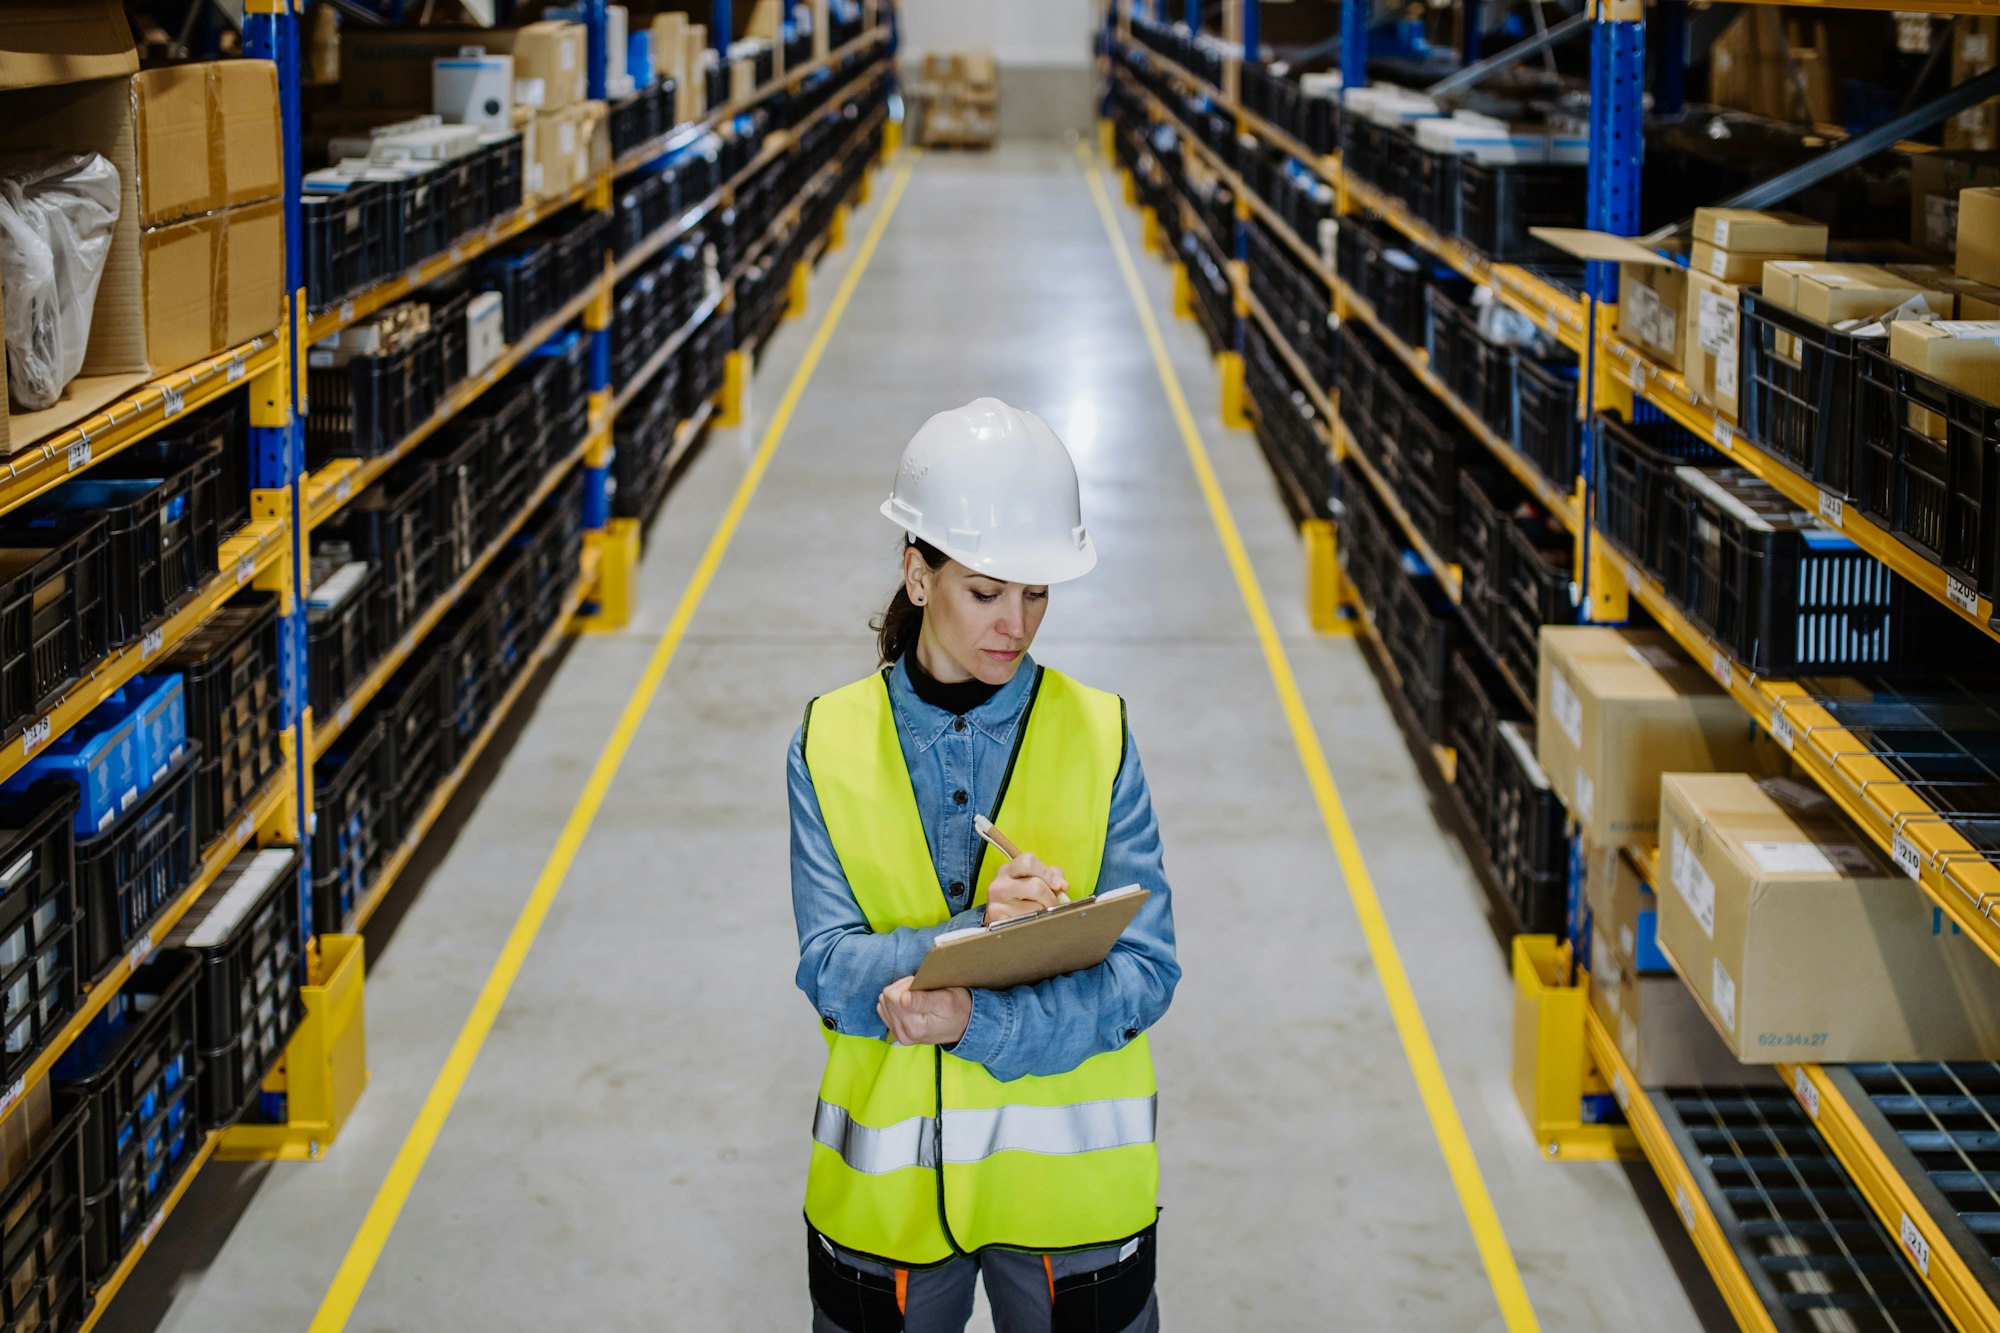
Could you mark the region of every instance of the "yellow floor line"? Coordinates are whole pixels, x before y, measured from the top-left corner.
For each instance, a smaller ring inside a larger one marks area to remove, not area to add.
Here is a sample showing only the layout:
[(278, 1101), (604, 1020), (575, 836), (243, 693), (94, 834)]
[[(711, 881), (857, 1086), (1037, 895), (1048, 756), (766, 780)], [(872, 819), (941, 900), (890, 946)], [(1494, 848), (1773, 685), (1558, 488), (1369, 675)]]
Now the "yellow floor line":
[(1094, 159), (1079, 145), (1078, 154), (1146, 337), (1187, 452), (1262, 649), (1358, 917), (1416, 1083), (1507, 1328), (1514, 1333), (1540, 1328), (1462, 1123), (1366, 865), (1256, 575), (1218, 481)]
[(772, 418), (761, 443), (677, 605), (503, 947), (453, 1047), (344, 1258), (311, 1325), (312, 1333), (336, 1333), (345, 1328), (402, 1209), (587, 833), (697, 609), (784, 434), (798, 402), (875, 251), (910, 178), (910, 166), (900, 167), (883, 203)]

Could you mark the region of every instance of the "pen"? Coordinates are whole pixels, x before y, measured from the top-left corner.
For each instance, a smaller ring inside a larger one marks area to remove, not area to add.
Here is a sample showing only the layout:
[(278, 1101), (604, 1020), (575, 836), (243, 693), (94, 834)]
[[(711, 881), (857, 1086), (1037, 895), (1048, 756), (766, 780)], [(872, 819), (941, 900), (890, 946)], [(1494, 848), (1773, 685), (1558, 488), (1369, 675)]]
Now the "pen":
[[(984, 815), (975, 815), (975, 830), (979, 836), (1002, 853), (1010, 861), (1018, 858), (1023, 855), (1022, 851)], [(1071, 901), (1066, 892), (1059, 892), (1058, 896), (1065, 902)]]

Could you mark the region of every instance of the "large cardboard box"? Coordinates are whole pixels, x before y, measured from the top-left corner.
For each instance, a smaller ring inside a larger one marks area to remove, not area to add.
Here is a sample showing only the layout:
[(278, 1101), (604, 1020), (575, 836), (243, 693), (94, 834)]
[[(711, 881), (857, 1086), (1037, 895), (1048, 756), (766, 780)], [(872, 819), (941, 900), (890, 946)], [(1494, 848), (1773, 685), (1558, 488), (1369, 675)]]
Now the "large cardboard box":
[(1967, 189), (1960, 194), (1957, 225), (1957, 250), (1955, 264), (1957, 274), (1983, 284), (2000, 286), (2000, 187)]
[[(542, 113), (535, 118), (532, 135), (524, 139), (524, 153), (529, 153), (529, 183), (538, 198), (555, 198), (566, 194), (574, 188), (582, 178), (579, 172), (579, 120), (567, 110)], [(587, 164), (587, 150), (581, 161)]]
[(2000, 972), (1972, 941), (1957, 933), (1922, 889), (1890, 865), (1822, 794), (1789, 779), (1757, 780), (1745, 774), (1668, 774), (1662, 782), (1660, 922), (1661, 945), (1738, 1058), (1754, 1064), (1800, 1061), (1986, 1060), (2000, 1057)]
[(1964, 189), (2000, 185), (2000, 151), (1979, 154), (1931, 152), (1910, 156), (1912, 221), (1911, 236), (1913, 243), (1933, 253), (1951, 255), (1957, 243), (1959, 196)]
[(11, 0), (0, 8), (0, 91), (75, 83), (136, 73), (140, 64), (121, 0)]
[(216, 210), (279, 197), (283, 180), (275, 64), (269, 61), (236, 59), (147, 69), (131, 80), (138, 161), (138, 198), (142, 224), (149, 227)]
[(1620, 294), (1616, 326), (1620, 337), (1641, 347), (1655, 361), (1668, 369), (1681, 370), (1685, 364), (1688, 271), (1673, 264), (1626, 264), (1620, 265)]
[(1585, 895), (1592, 912), (1594, 929), (1603, 934), (1625, 969), (1647, 974), (1671, 970), (1657, 943), (1657, 898), (1636, 858), (1637, 854), (1628, 848), (1601, 849), (1585, 847)]
[(220, 348), (233, 347), (277, 329), (283, 322), (284, 298), (284, 237), (282, 201), (272, 200), (229, 210), (223, 215), (222, 275), (218, 287), (222, 303), (218, 312)]
[(1852, 320), (1876, 320), (1912, 302), (1932, 315), (1948, 317), (1955, 312), (1956, 297), (1950, 292), (1922, 285), (1919, 281), (1874, 264), (1829, 264), (1798, 274), (1794, 309), (1807, 317), (1830, 326)]
[[(1952, 31), (1952, 85), (1956, 86), (1993, 70), (2000, 61), (2000, 17), (1966, 15), (1956, 19)], [(1949, 150), (1991, 151), (2000, 148), (2000, 99), (1990, 99), (1984, 103), (1968, 108), (1949, 119), (1944, 126), (1944, 146)]]
[(1686, 310), (1683, 317), (1688, 329), (1683, 370), (1689, 385), (1724, 419), (1733, 423), (1738, 419), (1740, 399), (1741, 305), (1742, 285), (1724, 282), (1699, 272), (1689, 273)]
[[(1891, 358), (1946, 384), (1990, 402), (2000, 402), (2000, 322), (1943, 321), (1935, 323), (1896, 321), (1889, 326)], [(1946, 438), (1945, 422), (1934, 414), (1912, 405), (1912, 411), (1923, 411), (1923, 418), (1910, 422), (1936, 439)]]
[(542, 81), (544, 110), (558, 110), (588, 99), (586, 29), (579, 23), (545, 20), (514, 29), (494, 29), (486, 34), (484, 44), (489, 52), (512, 54), (517, 79)]
[[(220, 214), (210, 214), (146, 230), (142, 236), (143, 280), (139, 314), (147, 353), (155, 369), (163, 370), (185, 365), (219, 350), (216, 331), (217, 287), (224, 260), (224, 221)], [(97, 317), (112, 313), (105, 308), (101, 294)]]
[(1536, 736), (1538, 756), (1553, 788), (1582, 826), (1583, 837), (1594, 846), (1612, 848), (1656, 839), (1659, 816), (1659, 775), (1664, 771), (1777, 771), (1784, 753), (1758, 739), (1757, 727), (1740, 705), (1683, 655), (1665, 632), (1593, 626), (1546, 626), (1542, 628)]
[(264, 60), (230, 59), (210, 63), (212, 114), (218, 156), (221, 162), (222, 203), (228, 208), (280, 197), (284, 179), (276, 65)]
[(1734, 208), (1697, 208), (1694, 220), (1694, 239), (1724, 250), (1806, 257), (1825, 254), (1828, 242), (1828, 230), (1825, 225), (1798, 214)]
[(1589, 1001), (1613, 1036), (1623, 1058), (1641, 1087), (1688, 1086), (1736, 1086), (1774, 1081), (1772, 1070), (1744, 1065), (1735, 1059), (1679, 976), (1672, 973), (1639, 974), (1615, 954), (1609, 940), (1599, 931), (1593, 938)]

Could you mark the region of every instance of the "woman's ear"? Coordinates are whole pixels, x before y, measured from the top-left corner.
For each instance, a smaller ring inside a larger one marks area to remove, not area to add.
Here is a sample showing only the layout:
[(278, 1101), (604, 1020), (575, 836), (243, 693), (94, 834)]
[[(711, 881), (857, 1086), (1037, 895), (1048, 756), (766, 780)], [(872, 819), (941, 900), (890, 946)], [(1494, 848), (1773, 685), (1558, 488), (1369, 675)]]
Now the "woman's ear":
[(904, 562), (905, 592), (911, 602), (920, 608), (928, 601), (932, 571), (923, 558), (921, 553), (913, 544), (904, 548)]

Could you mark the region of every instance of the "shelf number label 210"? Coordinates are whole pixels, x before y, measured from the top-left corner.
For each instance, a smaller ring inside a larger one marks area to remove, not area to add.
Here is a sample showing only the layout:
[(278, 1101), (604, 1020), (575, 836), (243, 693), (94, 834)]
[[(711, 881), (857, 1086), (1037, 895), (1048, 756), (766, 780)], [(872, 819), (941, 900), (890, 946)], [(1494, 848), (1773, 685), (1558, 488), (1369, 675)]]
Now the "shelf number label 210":
[(1894, 835), (1892, 846), (1892, 858), (1898, 867), (1913, 880), (1921, 880), (1924, 858), (1922, 853), (1906, 835), (1900, 832)]

